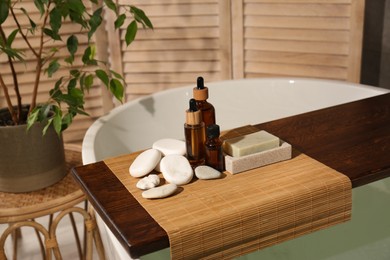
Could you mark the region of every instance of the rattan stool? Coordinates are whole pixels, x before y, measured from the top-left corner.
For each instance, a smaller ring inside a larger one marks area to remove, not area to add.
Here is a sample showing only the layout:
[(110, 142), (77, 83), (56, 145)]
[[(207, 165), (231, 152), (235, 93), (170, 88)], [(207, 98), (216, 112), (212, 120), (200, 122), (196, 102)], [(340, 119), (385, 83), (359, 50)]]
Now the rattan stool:
[[(6, 259), (4, 248), (6, 240), (9, 234), (17, 235), (20, 227), (27, 226), (34, 227), (38, 236), (41, 249), (44, 259), (52, 259), (52, 252), (56, 259), (62, 259), (56, 236), (56, 227), (64, 216), (69, 215), (76, 238), (76, 242), (80, 259), (92, 259), (93, 240), (94, 242), (100, 259), (104, 259), (104, 251), (97, 225), (92, 209), (82, 208), (75, 206), (87, 199), (71, 175), (70, 173), (65, 178), (56, 184), (44, 189), (37, 191), (25, 193), (8, 193), (0, 192), (0, 223), (8, 223), (9, 227), (4, 231), (0, 238), (0, 260)], [(77, 145), (65, 145), (65, 153), (68, 170), (77, 165), (81, 165), (81, 148)], [(83, 251), (75, 224), (73, 213), (79, 214), (84, 218), (85, 230), (84, 250)], [(35, 218), (42, 217), (47, 215), (51, 216), (48, 229), (33, 220)], [(16, 259), (16, 244), (17, 238), (14, 241), (14, 259)], [(44, 245), (40, 238), (39, 231), (44, 237)]]

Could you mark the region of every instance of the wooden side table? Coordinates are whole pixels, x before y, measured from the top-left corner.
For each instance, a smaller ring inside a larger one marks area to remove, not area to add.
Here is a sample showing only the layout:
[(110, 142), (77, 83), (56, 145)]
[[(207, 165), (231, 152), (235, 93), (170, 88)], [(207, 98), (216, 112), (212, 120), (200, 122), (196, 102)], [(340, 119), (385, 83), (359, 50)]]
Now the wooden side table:
[[(20, 227), (27, 226), (35, 228), (36, 232), (40, 232), (44, 237), (44, 243), (40, 242), (42, 253), (45, 259), (52, 259), (52, 252), (56, 259), (62, 259), (56, 236), (56, 228), (64, 216), (69, 215), (75, 235), (80, 258), (92, 259), (92, 255), (93, 241), (95, 241), (96, 248), (100, 259), (104, 259), (104, 251), (97, 225), (92, 211), (74, 206), (87, 199), (85, 195), (74, 180), (70, 173), (59, 182), (47, 188), (32, 192), (24, 193), (8, 193), (0, 192), (0, 223), (7, 223), (9, 226), (3, 233), (0, 238), (0, 259), (6, 259), (4, 248), (7, 237), (11, 234), (17, 234)], [(75, 166), (82, 164), (81, 157), (81, 147), (77, 145), (65, 145), (65, 153), (68, 171)], [(77, 213), (83, 217), (85, 226), (85, 250), (83, 252), (78, 235), (73, 215)], [(50, 215), (50, 220), (48, 228), (34, 221), (34, 218)], [(14, 243), (14, 260), (16, 257), (16, 237)]]

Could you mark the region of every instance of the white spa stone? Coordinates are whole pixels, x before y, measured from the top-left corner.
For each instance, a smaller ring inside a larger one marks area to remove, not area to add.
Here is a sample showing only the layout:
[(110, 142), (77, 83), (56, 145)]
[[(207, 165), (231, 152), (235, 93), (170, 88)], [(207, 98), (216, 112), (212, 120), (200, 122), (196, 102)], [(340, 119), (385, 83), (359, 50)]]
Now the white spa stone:
[(204, 179), (202, 180), (212, 179), (216, 179), (221, 177), (221, 172), (209, 166), (202, 165), (195, 168), (195, 174), (198, 179)]
[(166, 181), (178, 185), (183, 185), (189, 183), (192, 179), (194, 174), (191, 166), (188, 160), (185, 156), (181, 155), (167, 155), (161, 159), (160, 165), (160, 169)]
[(177, 185), (170, 183), (171, 184), (166, 184), (158, 187), (147, 190), (143, 192), (142, 193), (142, 197), (148, 199), (155, 199), (164, 198), (169, 196), (173, 194), (177, 189)]
[(136, 177), (142, 177), (146, 175), (152, 171), (154, 169), (161, 159), (161, 152), (155, 149), (149, 149), (144, 151), (138, 155), (130, 166), (129, 168), (129, 172), (131, 176)]
[(154, 174), (151, 174), (143, 178), (137, 182), (136, 187), (140, 189), (145, 190), (153, 188), (159, 185), (160, 183), (160, 179), (158, 175)]
[(184, 141), (175, 139), (167, 138), (163, 139), (161, 139), (153, 143), (152, 148), (155, 149), (159, 150), (162, 154), (163, 156), (175, 154), (178, 155), (185, 155), (186, 153), (186, 146)]

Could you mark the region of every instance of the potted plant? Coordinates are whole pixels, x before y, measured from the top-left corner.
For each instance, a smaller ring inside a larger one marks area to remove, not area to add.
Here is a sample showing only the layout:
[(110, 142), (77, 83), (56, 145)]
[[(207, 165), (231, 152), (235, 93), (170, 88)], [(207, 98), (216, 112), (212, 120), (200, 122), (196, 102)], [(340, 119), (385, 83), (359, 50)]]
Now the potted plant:
[[(7, 107), (0, 110), (0, 191), (23, 192), (43, 188), (61, 180), (65, 173), (63, 145), (61, 133), (72, 123), (74, 117), (80, 114), (87, 115), (84, 108), (85, 96), (95, 80), (99, 80), (118, 100), (122, 101), (124, 90), (124, 80), (121, 75), (109, 69), (108, 64), (95, 58), (96, 48), (92, 40), (96, 32), (104, 23), (104, 12), (114, 12), (116, 16), (115, 24), (107, 24), (117, 29), (124, 26), (126, 30), (125, 40), (128, 46), (134, 40), (139, 26), (146, 28), (153, 28), (152, 23), (141, 9), (131, 5), (119, 6), (111, 0), (34, 0), (32, 7), (39, 11), (39, 17), (32, 14), (31, 6), (26, 10), (25, 4), (33, 0), (0, 0), (0, 58), (1, 68), (5, 64), (11, 72), (12, 84), (6, 84), (0, 69), (0, 92), (4, 96)], [(35, 64), (34, 82), (31, 86), (33, 95), (25, 100), (19, 89), (20, 78), (24, 76), (19, 70), (31, 65), (32, 60)], [(47, 94), (47, 102), (37, 104), (37, 95), (43, 75), (54, 78), (56, 82)], [(81, 34), (66, 35), (62, 32), (65, 23), (80, 27)], [(31, 43), (32, 36), (38, 36), (38, 43)], [(86, 44), (79, 44), (80, 37), (86, 38)], [(32, 54), (33, 59), (27, 58), (27, 52)], [(56, 76), (59, 70), (63, 71), (61, 76)], [(14, 91), (16, 98), (10, 96)], [(64, 68), (67, 73), (63, 75)], [(13, 43), (18, 42), (17, 46)]]

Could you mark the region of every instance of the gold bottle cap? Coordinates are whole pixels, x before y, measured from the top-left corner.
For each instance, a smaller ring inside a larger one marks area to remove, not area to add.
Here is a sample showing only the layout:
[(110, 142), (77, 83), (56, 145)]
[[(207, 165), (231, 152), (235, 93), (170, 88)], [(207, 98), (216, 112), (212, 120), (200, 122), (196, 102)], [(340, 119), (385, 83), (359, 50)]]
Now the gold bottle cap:
[(189, 100), (189, 108), (190, 109), (186, 110), (186, 124), (191, 125), (197, 125), (201, 124), (202, 120), (201, 115), (201, 111), (198, 110), (195, 99), (193, 99), (193, 98)]
[(208, 98), (208, 89), (205, 85), (204, 87), (204, 81), (203, 77), (198, 77), (197, 80), (197, 85), (193, 90), (193, 96), (195, 100), (201, 100), (199, 101), (207, 100)]
[(201, 115), (200, 111), (196, 111), (194, 112), (187, 110), (186, 113), (186, 123), (189, 125), (197, 125), (201, 124), (202, 120), (201, 119)]

